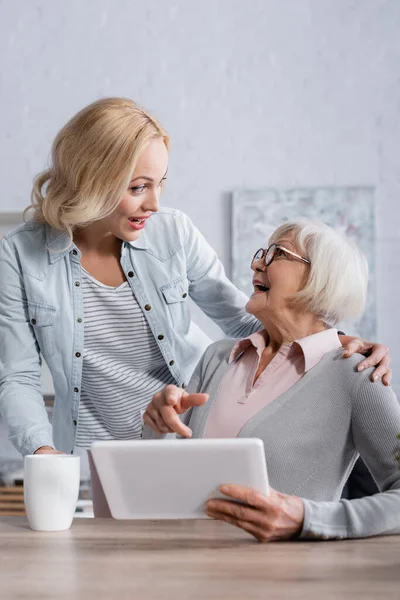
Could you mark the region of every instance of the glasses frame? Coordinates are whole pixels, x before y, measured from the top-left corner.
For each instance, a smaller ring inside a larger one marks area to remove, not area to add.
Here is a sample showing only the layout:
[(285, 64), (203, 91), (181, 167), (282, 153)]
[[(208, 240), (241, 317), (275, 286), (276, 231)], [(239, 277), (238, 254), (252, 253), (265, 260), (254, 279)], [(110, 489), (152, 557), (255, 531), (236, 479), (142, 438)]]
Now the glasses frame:
[[(309, 265), (312, 263), (309, 260), (294, 252), (280, 245), (273, 243), (267, 249), (259, 248), (254, 255), (251, 264), (252, 266), (256, 260), (261, 260), (265, 257), (264, 263), (267, 268), (272, 262), (275, 258), (275, 253), (277, 249), (279, 249), (293, 257)], [(271, 258), (271, 259), (267, 261), (268, 254), (273, 247), (274, 251)], [(262, 250), (262, 255), (258, 258), (256, 258), (257, 254)]]

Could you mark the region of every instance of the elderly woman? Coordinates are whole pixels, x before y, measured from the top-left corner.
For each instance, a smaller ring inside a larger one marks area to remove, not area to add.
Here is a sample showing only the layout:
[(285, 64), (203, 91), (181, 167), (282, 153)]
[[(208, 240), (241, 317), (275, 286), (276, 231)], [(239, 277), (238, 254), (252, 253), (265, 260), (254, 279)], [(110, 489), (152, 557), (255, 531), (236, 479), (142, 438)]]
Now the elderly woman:
[[(144, 438), (173, 432), (184, 437), (255, 437), (263, 439), (270, 482), (273, 489), (267, 497), (247, 488), (227, 484), (220, 487), (227, 499), (211, 499), (206, 506), (207, 515), (229, 522), (251, 533), (260, 541), (296, 538), (340, 539), (386, 534), (400, 533), (400, 471), (396, 459), (397, 435), (400, 431), (400, 408), (392, 389), (371, 381), (369, 369), (360, 374), (356, 373), (357, 355), (342, 361), (343, 351), (334, 326), (347, 317), (360, 316), (365, 305), (368, 271), (365, 258), (350, 241), (323, 224), (301, 221), (284, 224), (271, 236), (269, 248), (256, 251), (252, 263), (254, 292), (247, 304), (246, 310), (261, 321), (265, 329), (239, 341), (221, 340), (205, 350), (186, 391), (170, 385), (154, 396), (144, 415)], [(363, 458), (381, 491), (373, 496), (352, 501), (340, 499), (342, 489), (359, 453)]]

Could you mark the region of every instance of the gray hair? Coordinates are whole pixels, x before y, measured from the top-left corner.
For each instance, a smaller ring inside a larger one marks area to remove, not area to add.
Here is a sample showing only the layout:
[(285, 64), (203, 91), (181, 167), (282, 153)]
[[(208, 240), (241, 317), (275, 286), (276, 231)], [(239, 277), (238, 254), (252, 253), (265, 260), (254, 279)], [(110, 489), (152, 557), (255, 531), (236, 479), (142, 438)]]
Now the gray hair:
[(316, 315), (328, 326), (332, 326), (348, 318), (360, 317), (364, 311), (366, 302), (368, 281), (368, 264), (365, 256), (359, 249), (354, 242), (344, 235), (321, 222), (301, 219), (282, 224), (271, 236), (269, 243), (275, 243), (287, 235), (292, 234), (298, 252), (311, 261), (309, 277), (304, 288), (293, 296), (293, 303), (304, 308)]

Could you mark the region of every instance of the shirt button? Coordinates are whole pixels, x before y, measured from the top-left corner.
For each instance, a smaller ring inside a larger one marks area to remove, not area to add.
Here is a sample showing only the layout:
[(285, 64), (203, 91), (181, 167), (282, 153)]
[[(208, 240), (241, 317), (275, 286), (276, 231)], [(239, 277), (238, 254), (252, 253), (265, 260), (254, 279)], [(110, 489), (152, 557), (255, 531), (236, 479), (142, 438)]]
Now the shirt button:
[(159, 336), (158, 334), (158, 340), (160, 340), (160, 341), (164, 339), (164, 335), (160, 334)]
[(74, 392), (77, 393), (79, 392), (79, 388), (78, 387), (74, 387)]
[(185, 293), (181, 296), (184, 298), (188, 297), (187, 296), (187, 293)]
[(80, 286), (80, 282), (78, 281), (76, 281), (75, 284), (76, 287), (79, 287)]
[(34, 325), (36, 324), (36, 319), (34, 318), (31, 319), (31, 324)]
[(150, 311), (151, 310), (151, 306), (148, 304), (147, 303), (144, 307), (146, 311)]
[(77, 322), (80, 323), (82, 323), (82, 318), (77, 318)]
[(80, 352), (76, 352), (75, 355), (78, 359), (79, 358), (81, 357), (81, 353)]
[(174, 360), (171, 360), (169, 363), (170, 367), (171, 366), (174, 364)]
[(129, 271), (128, 274), (129, 277), (133, 277), (134, 276), (134, 272), (133, 271)]
[(74, 426), (78, 425), (77, 424), (77, 422), (75, 419), (73, 422)]
[(76, 249), (75, 248), (72, 252), (72, 253), (75, 257), (78, 253)]

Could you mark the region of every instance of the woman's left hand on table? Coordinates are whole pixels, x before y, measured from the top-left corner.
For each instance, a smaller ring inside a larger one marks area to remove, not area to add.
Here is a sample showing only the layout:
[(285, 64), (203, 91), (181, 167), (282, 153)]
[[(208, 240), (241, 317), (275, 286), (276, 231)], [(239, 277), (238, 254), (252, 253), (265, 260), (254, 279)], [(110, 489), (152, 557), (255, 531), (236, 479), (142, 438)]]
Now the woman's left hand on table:
[[(270, 494), (266, 496), (252, 489), (240, 485), (226, 484), (220, 487), (221, 492), (228, 497), (227, 499), (213, 498), (206, 503), (206, 514), (213, 518), (224, 521), (241, 528), (251, 534), (260, 542), (265, 542), (295, 538), (301, 533), (304, 519), (304, 505), (302, 499), (298, 497), (281, 493), (270, 488)], [(241, 501), (246, 504), (240, 504), (229, 499)]]

